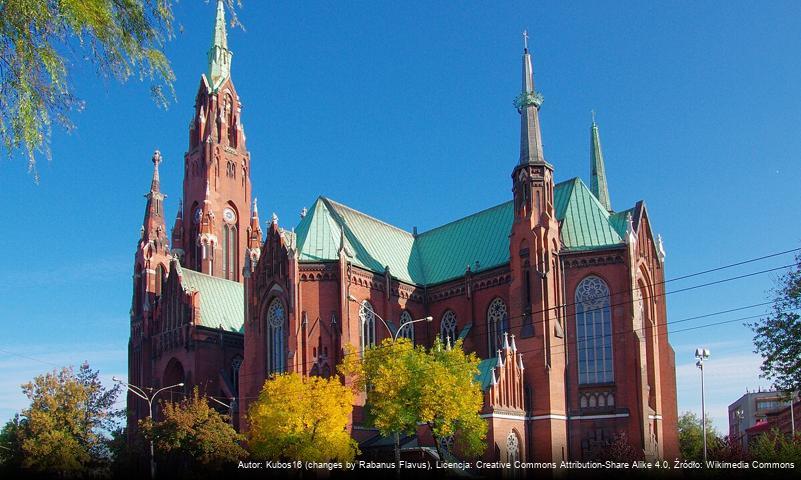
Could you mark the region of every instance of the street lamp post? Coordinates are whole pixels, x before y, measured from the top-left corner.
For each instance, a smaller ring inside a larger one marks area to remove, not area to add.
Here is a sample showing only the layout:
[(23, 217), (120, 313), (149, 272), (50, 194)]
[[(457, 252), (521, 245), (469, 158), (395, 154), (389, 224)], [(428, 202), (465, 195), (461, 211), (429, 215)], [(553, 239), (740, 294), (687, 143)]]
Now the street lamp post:
[(229, 404), (227, 404), (213, 397), (209, 396), (208, 398), (221, 405), (229, 409), (229, 417), (230, 423), (232, 427), (234, 426), (233, 415), (233, 411), (236, 399), (232, 397), (232, 398), (228, 399), (232, 402)]
[[(144, 388), (130, 384), (114, 376), (112, 380), (123, 385), (132, 393), (148, 402), (149, 410), (149, 417), (152, 422), (153, 416), (153, 402), (160, 392), (176, 387), (183, 387), (184, 383), (183, 382), (158, 389), (153, 393), (153, 387), (145, 387), (151, 392), (150, 396), (146, 393)], [(151, 479), (155, 479), (156, 470), (156, 466), (154, 454), (154, 442), (151, 436), (150, 445), (150, 461)]]
[[(424, 321), (429, 322), (433, 322), (433, 317), (428, 316), (418, 319), (406, 321), (399, 325), (397, 331), (393, 333), (387, 322), (370, 307), (368, 307), (372, 314), (381, 320), (391, 337), (393, 342), (397, 341), (403, 328), (414, 323)], [(396, 471), (396, 475), (399, 479), (401, 474), (400, 465), (400, 457), (399, 432), (395, 432), (394, 436), (395, 448)], [(348, 299), (353, 302), (362, 305), (352, 294), (348, 294)]]
[(704, 464), (706, 465), (707, 459), (707, 432), (706, 419), (705, 402), (704, 379), (704, 361), (710, 357), (710, 351), (706, 348), (702, 348), (698, 347), (695, 352), (695, 358), (697, 359), (696, 366), (701, 370), (701, 396), (702, 418), (703, 451)]

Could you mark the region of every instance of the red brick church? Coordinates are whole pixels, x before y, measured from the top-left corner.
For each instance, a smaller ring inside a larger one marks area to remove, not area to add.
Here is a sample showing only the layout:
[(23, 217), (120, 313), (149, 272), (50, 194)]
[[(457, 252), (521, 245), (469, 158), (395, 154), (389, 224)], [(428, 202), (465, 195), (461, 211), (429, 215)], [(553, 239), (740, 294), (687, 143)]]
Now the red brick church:
[[(240, 427), (247, 429), (246, 410), (269, 374), (290, 371), (327, 377), (334, 374), (347, 344), (361, 351), (396, 333), (428, 347), (438, 335), (449, 343), (459, 340), (483, 359), (477, 379), (486, 393), (483, 416), (490, 425), (485, 459), (570, 460), (591, 458), (602, 445), (622, 434), (648, 458), (676, 458), (678, 451), (674, 354), (667, 337), (662, 243), (652, 232), (648, 212), (642, 200), (626, 210), (613, 210), (608, 190), (598, 127), (593, 119), (590, 131), (590, 186), (577, 177), (556, 183), (555, 168), (544, 156), (538, 117), (543, 98), (534, 88), (531, 58), (527, 47), (522, 54), (522, 90), (515, 103), (520, 117), (520, 157), (508, 164), (513, 195), (508, 201), (425, 232), (405, 231), (326, 197), (317, 197), (293, 229), (281, 228), (275, 215), (263, 235), (249, 180), (250, 160), (241, 119), (241, 104), (232, 80), (222, 5), (219, 1), (208, 72), (201, 76), (184, 164), (183, 198), (168, 244), (158, 173), (160, 154), (154, 154), (154, 172), (135, 261), (129, 364), (131, 384), (162, 387), (182, 381), (223, 399), (233, 398)], [(355, 407), (351, 431), (366, 453), (387, 443), (366, 423), (362, 398)], [(129, 421), (147, 416), (147, 404), (129, 395)], [(432, 445), (424, 434), (403, 439), (405, 450), (425, 450)], [(434, 322), (404, 323), (430, 315)]]

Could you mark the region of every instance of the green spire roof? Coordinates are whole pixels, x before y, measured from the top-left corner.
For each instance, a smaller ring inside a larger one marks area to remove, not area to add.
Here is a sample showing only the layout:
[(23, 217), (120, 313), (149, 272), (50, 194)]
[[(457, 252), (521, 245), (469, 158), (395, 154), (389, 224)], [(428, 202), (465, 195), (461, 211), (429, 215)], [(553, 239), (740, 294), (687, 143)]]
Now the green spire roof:
[[(509, 236), (514, 218), (513, 203), (509, 201), (422, 233), (415, 235), (324, 197), (319, 197), (296, 228), (298, 257), (301, 262), (337, 261), (344, 240), (344, 251), (353, 264), (377, 273), (383, 273), (387, 265), (394, 277), (411, 284), (430, 286), (463, 276), (468, 265), (474, 273), (509, 263)], [(620, 215), (611, 215), (580, 179), (575, 178), (556, 185), (554, 193), (556, 215), (560, 225), (561, 240), (566, 251), (593, 250), (623, 245)]]
[(208, 53), (209, 65), (209, 80), (212, 92), (217, 91), (220, 86), (230, 75), (232, 52), (228, 49), (223, 0), (217, 0), (217, 7), (215, 25), (212, 43)]
[[(521, 128), (519, 164), (546, 163), (544, 158), (538, 112), (543, 100), (543, 96), (536, 92), (534, 85), (531, 57), (526, 43), (523, 55), (523, 68), (522, 91), (515, 101), (515, 105), (521, 116)], [(524, 39), (528, 37), (524, 31)]]
[(593, 120), (591, 128), (590, 159), (590, 189), (595, 196), (607, 211), (611, 212), (612, 210), (605, 173), (605, 168), (598, 127), (595, 121), (593, 111)]

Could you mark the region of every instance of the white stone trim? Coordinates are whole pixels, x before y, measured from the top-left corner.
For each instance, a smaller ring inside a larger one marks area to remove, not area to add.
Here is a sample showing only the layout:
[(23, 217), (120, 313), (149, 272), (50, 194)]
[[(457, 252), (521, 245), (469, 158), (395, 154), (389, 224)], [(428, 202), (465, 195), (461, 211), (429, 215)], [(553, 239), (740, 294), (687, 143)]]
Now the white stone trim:
[(483, 418), (493, 418), (513, 420), (525, 420), (528, 418), (524, 415), (503, 414), (499, 413), (490, 413), (488, 414), (481, 414), (480, 417)]
[[(512, 420), (528, 420), (532, 421), (537, 420), (551, 419), (560, 420), (592, 420), (603, 419), (626, 418), (630, 417), (628, 413), (607, 414), (587, 415), (579, 415), (567, 417), (566, 415), (556, 414), (549, 414), (533, 416), (518, 415), (497, 413), (480, 414), (480, 418), (494, 418)], [(661, 415), (649, 415), (650, 419), (662, 420)]]
[(652, 420), (662, 420), (662, 415), (660, 414), (656, 414), (654, 415), (649, 415), (648, 418)]
[(532, 416), (525, 418), (528, 420), (536, 420), (551, 419), (562, 420), (566, 420), (569, 418), (565, 415), (557, 414), (545, 414), (547, 415), (542, 415)]

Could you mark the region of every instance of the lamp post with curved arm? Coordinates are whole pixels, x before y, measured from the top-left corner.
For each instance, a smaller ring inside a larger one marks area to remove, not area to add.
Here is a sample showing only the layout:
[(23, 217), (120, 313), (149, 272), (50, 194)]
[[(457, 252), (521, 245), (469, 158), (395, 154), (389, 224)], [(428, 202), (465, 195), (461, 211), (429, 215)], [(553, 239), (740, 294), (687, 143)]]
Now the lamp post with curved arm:
[[(397, 341), (403, 328), (414, 323), (424, 321), (429, 322), (433, 322), (433, 317), (429, 316), (404, 322), (400, 324), (396, 332), (393, 333), (388, 323), (369, 306), (367, 309), (384, 324), (391, 337), (393, 342)], [(400, 455), (399, 432), (394, 432), (395, 449), (396, 475), (399, 479), (401, 474), (400, 465)], [(364, 307), (369, 304), (360, 303), (352, 294), (348, 294), (348, 299)]]
[[(125, 386), (127, 390), (148, 402), (149, 410), (149, 417), (152, 422), (153, 414), (153, 402), (160, 392), (176, 387), (183, 387), (184, 383), (183, 382), (158, 389), (154, 393), (152, 387), (147, 387), (147, 390), (151, 392), (150, 396), (146, 393), (144, 388), (130, 384), (116, 377), (112, 377), (113, 381)], [(155, 479), (156, 470), (156, 466), (154, 454), (154, 442), (151, 436), (150, 445), (150, 461), (151, 479)]]

